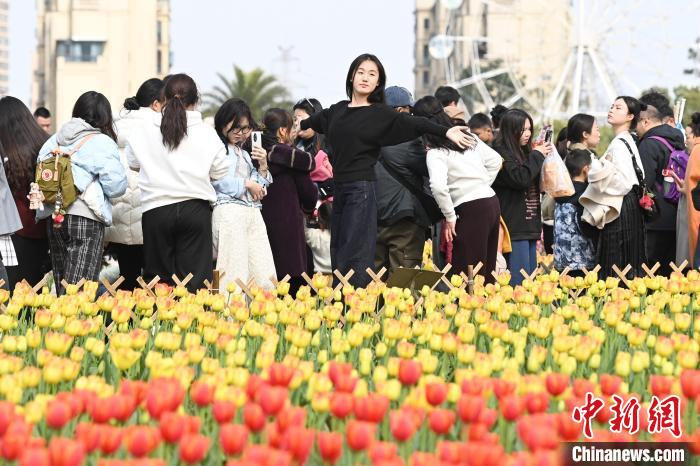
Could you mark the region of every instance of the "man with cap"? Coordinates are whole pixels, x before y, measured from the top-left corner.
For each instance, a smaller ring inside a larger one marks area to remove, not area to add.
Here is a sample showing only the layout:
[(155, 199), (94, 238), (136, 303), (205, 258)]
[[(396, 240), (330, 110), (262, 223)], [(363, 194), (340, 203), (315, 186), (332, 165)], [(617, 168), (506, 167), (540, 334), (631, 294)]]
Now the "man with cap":
[[(411, 268), (421, 265), (424, 245), (431, 223), (430, 218), (425, 206), (426, 202), (434, 202), (428, 193), (426, 181), (428, 177), (426, 161), (426, 152), (422, 140), (419, 138), (412, 141), (381, 149), (380, 156), (375, 167), (378, 229), (375, 263), (377, 271), (386, 266), (389, 277), (397, 267)], [(398, 112), (411, 113), (414, 102), (411, 93), (403, 87), (392, 86), (385, 89), (385, 102)]]

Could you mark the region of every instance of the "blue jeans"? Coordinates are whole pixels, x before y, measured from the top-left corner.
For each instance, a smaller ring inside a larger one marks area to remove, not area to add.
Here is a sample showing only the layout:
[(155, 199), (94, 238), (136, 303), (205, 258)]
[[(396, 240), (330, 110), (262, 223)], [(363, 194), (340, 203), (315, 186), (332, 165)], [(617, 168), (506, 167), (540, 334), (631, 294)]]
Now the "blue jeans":
[(332, 218), (331, 225), (331, 254), (332, 268), (346, 275), (350, 270), (354, 270), (354, 274), (350, 279), (350, 283), (356, 287), (366, 287), (371, 280), (365, 269), (373, 267), (377, 238), (377, 212), (375, 188), (375, 181), (354, 181), (352, 182), (335, 182)]
[(512, 246), (512, 252), (506, 255), (506, 259), (509, 271), (511, 272), (511, 286), (515, 286), (521, 284), (524, 278), (520, 272), (522, 268), (528, 273), (532, 273), (535, 269), (537, 265), (537, 257), (536, 246), (537, 240), (519, 240), (511, 242)]

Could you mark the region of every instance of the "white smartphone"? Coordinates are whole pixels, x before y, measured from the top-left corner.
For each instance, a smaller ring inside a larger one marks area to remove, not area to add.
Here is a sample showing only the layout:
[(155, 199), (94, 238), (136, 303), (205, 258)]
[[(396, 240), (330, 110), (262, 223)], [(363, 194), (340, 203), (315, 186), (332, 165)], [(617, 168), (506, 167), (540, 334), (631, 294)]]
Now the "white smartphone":
[(258, 147), (262, 148), (262, 132), (258, 131), (255, 131), (251, 133), (251, 141), (252, 147)]

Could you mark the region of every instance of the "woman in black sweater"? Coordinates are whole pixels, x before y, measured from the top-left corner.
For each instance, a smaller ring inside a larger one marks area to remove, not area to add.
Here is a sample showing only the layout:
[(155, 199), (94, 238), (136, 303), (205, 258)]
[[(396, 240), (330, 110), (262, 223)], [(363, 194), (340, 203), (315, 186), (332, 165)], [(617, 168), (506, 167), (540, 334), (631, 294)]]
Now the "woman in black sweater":
[(511, 275), (511, 285), (515, 286), (521, 283), (523, 279), (521, 268), (531, 274), (537, 266), (536, 243), (540, 237), (542, 228), (539, 181), (541, 169), (545, 158), (552, 150), (551, 143), (540, 142), (533, 148), (532, 141), (533, 122), (531, 117), (524, 111), (519, 109), (511, 109), (504, 113), (500, 122), (500, 129), (493, 148), (503, 156), (503, 166), (493, 185), (500, 203), (502, 217), (511, 236), (512, 251), (506, 258)]
[(378, 57), (364, 53), (355, 59), (349, 69), (346, 81), (346, 93), (350, 100), (342, 101), (300, 122), (300, 128), (304, 130), (310, 128), (319, 133), (325, 134), (333, 152), (331, 156), (335, 186), (331, 227), (331, 253), (332, 267), (346, 275), (350, 269), (355, 271), (350, 283), (361, 288), (371, 281), (365, 269), (372, 268), (376, 245), (377, 221), (374, 168), (382, 146), (391, 146), (414, 139), (425, 134), (446, 137), (463, 148), (476, 144), (474, 138), (467, 133), (465, 127), (448, 128), (431, 122), (426, 118), (415, 117), (395, 111), (384, 104), (385, 71)]

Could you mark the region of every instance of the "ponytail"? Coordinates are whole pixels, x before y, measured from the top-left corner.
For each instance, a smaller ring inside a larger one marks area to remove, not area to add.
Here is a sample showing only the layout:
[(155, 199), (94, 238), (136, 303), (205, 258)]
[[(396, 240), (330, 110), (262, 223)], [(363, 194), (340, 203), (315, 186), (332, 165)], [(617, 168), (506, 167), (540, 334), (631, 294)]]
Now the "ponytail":
[(142, 83), (135, 96), (126, 99), (123, 105), (125, 109), (130, 111), (137, 110), (142, 107), (149, 107), (156, 101), (162, 101), (162, 93), (164, 86), (164, 81), (158, 78), (151, 78)]
[(140, 107), (137, 100), (135, 96), (134, 97), (130, 97), (126, 99), (125, 100), (123, 106), (126, 110), (132, 111), (134, 110), (138, 110)]
[(161, 132), (163, 139), (163, 144), (171, 150), (175, 150), (187, 134), (187, 117), (186, 108), (198, 102), (198, 93), (196, 85), (192, 78), (185, 74), (176, 74), (169, 78), (166, 83), (163, 94), (164, 94), (165, 104), (162, 111)]

